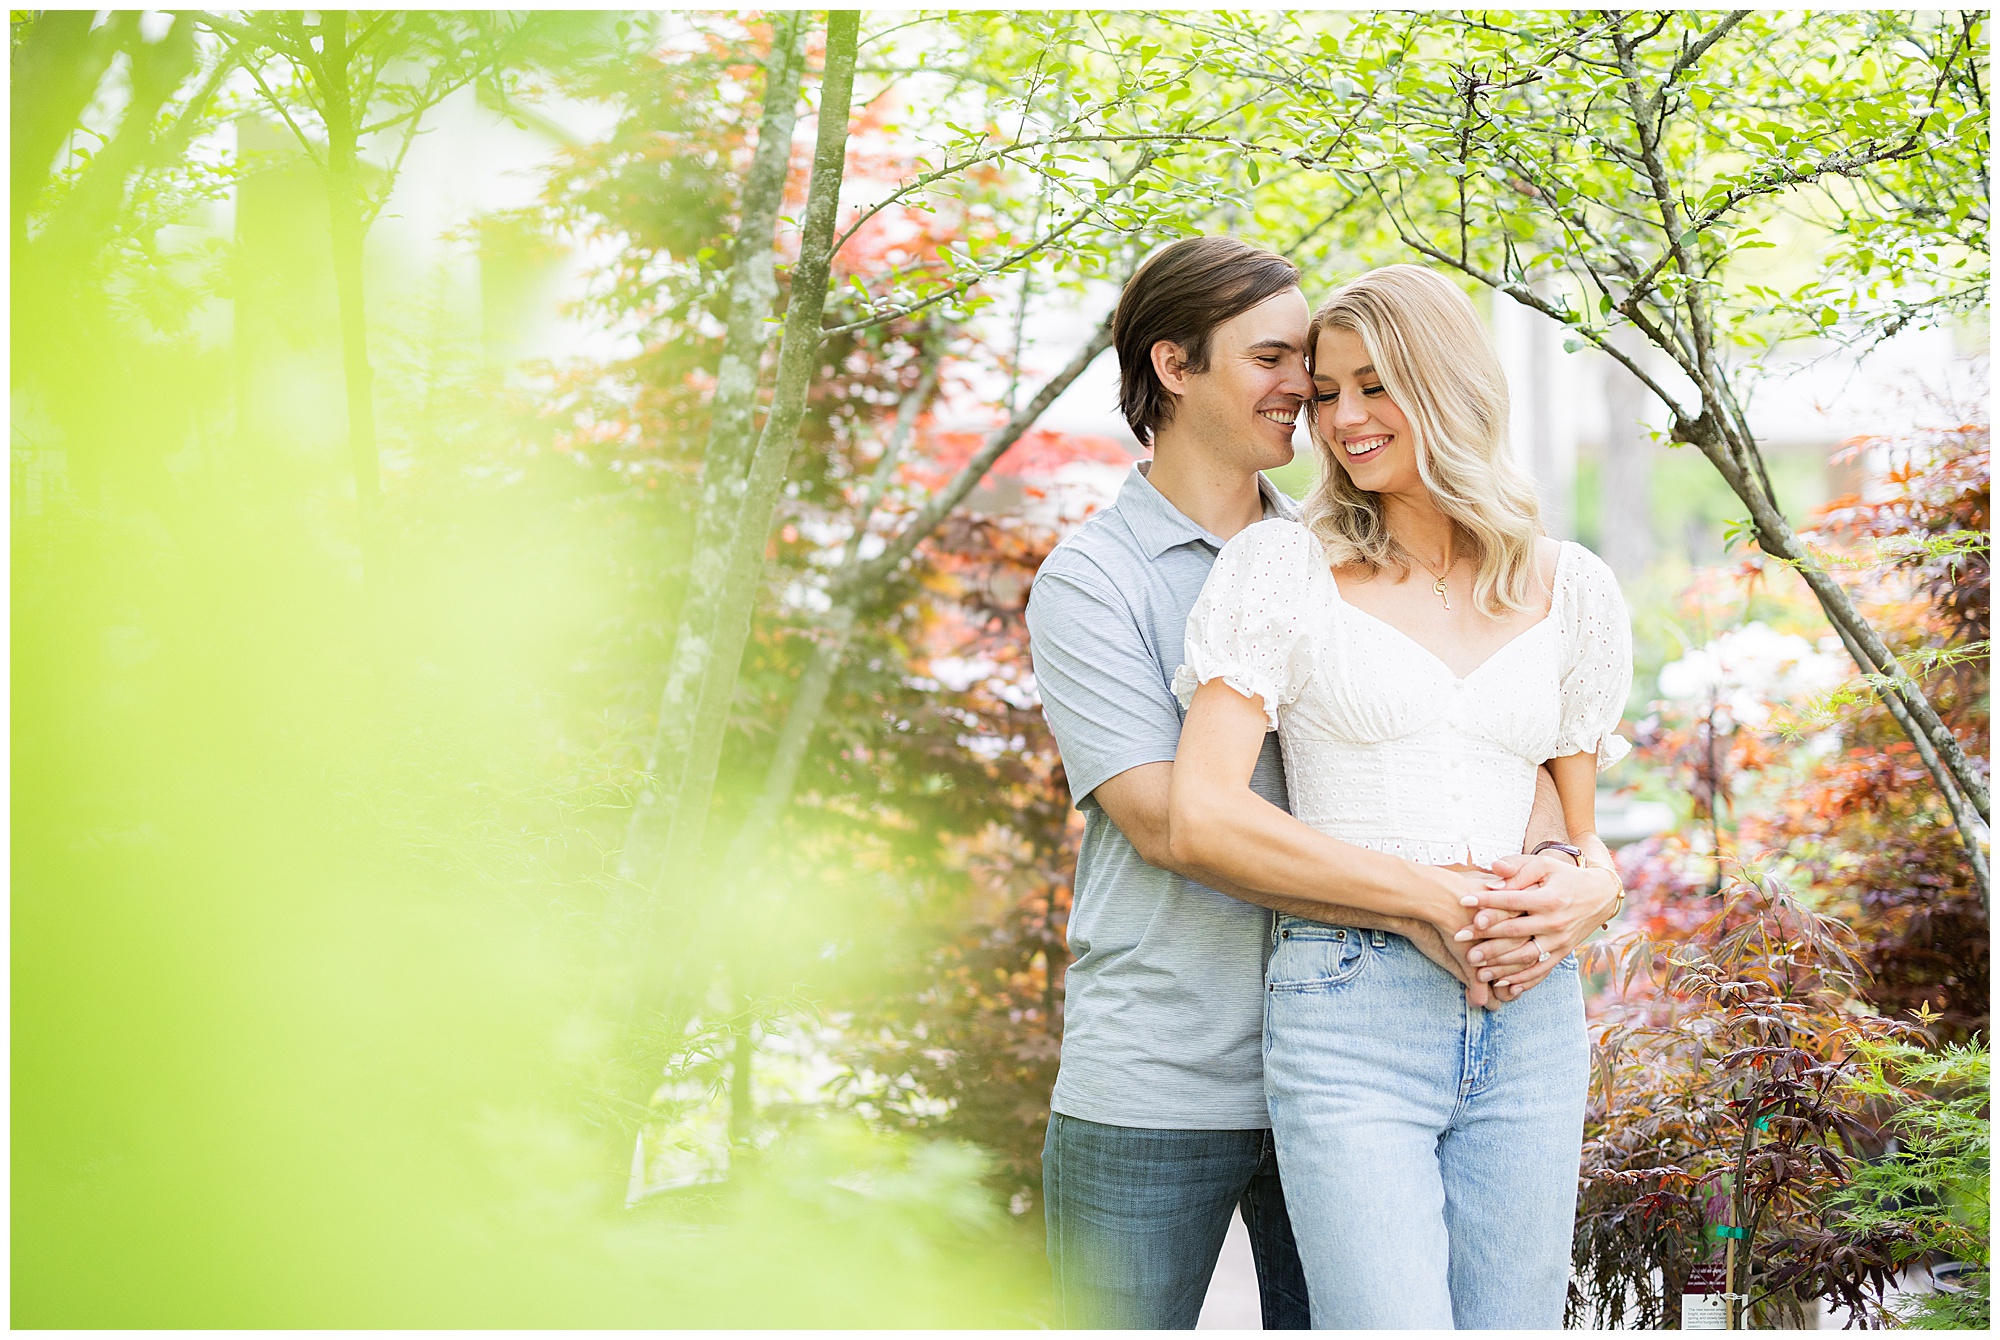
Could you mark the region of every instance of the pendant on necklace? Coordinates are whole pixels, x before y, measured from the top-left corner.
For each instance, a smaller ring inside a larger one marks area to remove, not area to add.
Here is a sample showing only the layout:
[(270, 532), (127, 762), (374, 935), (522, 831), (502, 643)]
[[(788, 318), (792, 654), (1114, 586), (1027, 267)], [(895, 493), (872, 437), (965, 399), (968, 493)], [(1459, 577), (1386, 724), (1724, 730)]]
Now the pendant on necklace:
[(1438, 595), (1443, 602), (1445, 609), (1450, 610), (1450, 606), (1444, 578), (1440, 578), (1434, 583), (1433, 592)]

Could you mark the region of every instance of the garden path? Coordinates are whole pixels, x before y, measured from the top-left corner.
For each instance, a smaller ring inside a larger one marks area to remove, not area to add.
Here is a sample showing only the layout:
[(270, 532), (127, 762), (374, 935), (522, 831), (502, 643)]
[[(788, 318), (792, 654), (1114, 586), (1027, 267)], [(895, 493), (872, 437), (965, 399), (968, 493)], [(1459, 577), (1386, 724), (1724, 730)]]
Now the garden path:
[(1197, 1329), (1208, 1330), (1261, 1330), (1261, 1308), (1254, 1263), (1246, 1228), (1239, 1213), (1233, 1213), (1227, 1236), (1204, 1302)]

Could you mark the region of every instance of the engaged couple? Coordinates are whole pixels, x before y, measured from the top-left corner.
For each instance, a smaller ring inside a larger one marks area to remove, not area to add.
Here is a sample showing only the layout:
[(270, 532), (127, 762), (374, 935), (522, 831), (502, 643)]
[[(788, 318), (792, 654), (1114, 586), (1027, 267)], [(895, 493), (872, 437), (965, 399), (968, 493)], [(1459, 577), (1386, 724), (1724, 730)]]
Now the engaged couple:
[[(1049, 1254), (1067, 1325), (1192, 1328), (1235, 1209), (1250, 1232), (1267, 1328), (1560, 1328), (1568, 1277), (1589, 1059), (1574, 947), (1615, 915), (1623, 890), (1594, 823), (1595, 775), (1627, 749), (1615, 730), (1631, 682), (1630, 623), (1611, 572), (1590, 550), (1543, 536), (1533, 487), (1512, 459), (1505, 376), (1467, 297), (1437, 273), (1400, 264), (1359, 276), (1312, 312), (1291, 262), (1228, 238), (1206, 236), (1163, 247), (1128, 282), (1114, 319), (1123, 413), (1152, 458), (1135, 466), (1115, 502), (1053, 551), (1036, 578), (1028, 610), (1035, 674), (1085, 830), (1075, 881), (1063, 1049), (1044, 1157)], [(1321, 471), (1303, 506), (1278, 493), (1260, 472), (1288, 464), (1301, 415)]]

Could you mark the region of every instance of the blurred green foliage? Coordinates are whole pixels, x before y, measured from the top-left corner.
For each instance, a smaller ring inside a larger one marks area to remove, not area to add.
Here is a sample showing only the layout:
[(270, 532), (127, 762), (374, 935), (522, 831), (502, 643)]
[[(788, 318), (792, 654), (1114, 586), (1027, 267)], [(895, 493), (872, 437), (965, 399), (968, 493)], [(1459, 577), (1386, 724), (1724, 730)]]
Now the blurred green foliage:
[[(14, 518), (13, 1317), (18, 1325), (178, 1326), (987, 1324), (1025, 1317), (1034, 1282), (997, 1233), (975, 1156), (830, 1125), (749, 1166), (693, 1223), (674, 1205), (622, 1212), (608, 1195), (602, 1146), (575, 1098), (613, 1042), (589, 1009), (605, 878), (582, 815), (611, 799), (585, 747), (598, 706), (586, 665), (605, 624), (638, 617), (616, 575), (645, 509), (594, 494), (564, 462), (505, 490), (450, 470), (401, 501), (391, 577), (367, 593), (355, 582), (334, 453), (187, 429), (216, 419), (202, 376), (105, 385), (105, 363), (79, 363), (71, 392), (121, 405), (119, 435), (65, 434), (70, 457), (121, 468), (70, 474), (71, 500)], [(246, 448), (285, 468), (233, 469)]]
[[(631, 1124), (605, 1130), (592, 1107), (621, 1040), (597, 999), (610, 875), (601, 815), (622, 807), (618, 705), (634, 630), (657, 629), (660, 573), (672, 571), (677, 502), (550, 450), (540, 405), (414, 301), (377, 308), (389, 487), (382, 565), (364, 585), (337, 399), (305, 393), (339, 375), (324, 231), (261, 232), (256, 271), (213, 266), (186, 295), (186, 256), (97, 249), (56, 274), (15, 275), (13, 413), (13, 1322), (26, 1326), (398, 1326), (1015, 1325), (1037, 1320), (1038, 1260), (983, 1183), (989, 1159), (966, 1145), (885, 1134), (825, 1113), (802, 1113), (718, 1182), (622, 1208)], [(778, 921), (709, 925), (744, 960), (811, 961), (854, 902), (814, 889), (777, 899)], [(230, 303), (284, 320), (255, 342), (213, 336)]]

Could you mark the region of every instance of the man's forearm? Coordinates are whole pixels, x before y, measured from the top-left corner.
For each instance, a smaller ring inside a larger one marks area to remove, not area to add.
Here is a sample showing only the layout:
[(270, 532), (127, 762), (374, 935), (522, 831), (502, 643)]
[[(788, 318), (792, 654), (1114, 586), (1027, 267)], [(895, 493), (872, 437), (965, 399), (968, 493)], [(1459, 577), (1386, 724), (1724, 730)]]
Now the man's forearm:
[(1394, 932), (1410, 938), (1428, 957), (1464, 980), (1466, 974), (1431, 922), (1328, 900), (1248, 888), (1216, 870), (1200, 869), (1174, 858), (1168, 831), (1168, 802), (1173, 764), (1163, 761), (1134, 767), (1100, 785), (1094, 793), (1098, 803), (1129, 840), (1142, 859), (1245, 902), (1317, 921), (1353, 925)]
[(1523, 839), (1522, 852), (1530, 853), (1543, 842), (1569, 842), (1570, 838), (1564, 817), (1558, 790), (1547, 764), (1536, 769), (1534, 799), (1527, 829)]
[(1186, 876), (1237, 899), (1279, 912), (1319, 922), (1383, 930), (1416, 939), (1425, 931), (1436, 937), (1436, 929), (1427, 922), (1373, 910), (1314, 900), (1299, 899), (1243, 888), (1211, 874), (1195, 871), (1176, 871)]
[(1201, 871), (1176, 868), (1175, 872), (1237, 899), (1275, 911), (1316, 921), (1385, 931), (1406, 937), (1429, 959), (1464, 982), (1466, 976), (1436, 927), (1425, 921), (1333, 903), (1291, 898), (1236, 886), (1226, 879)]

